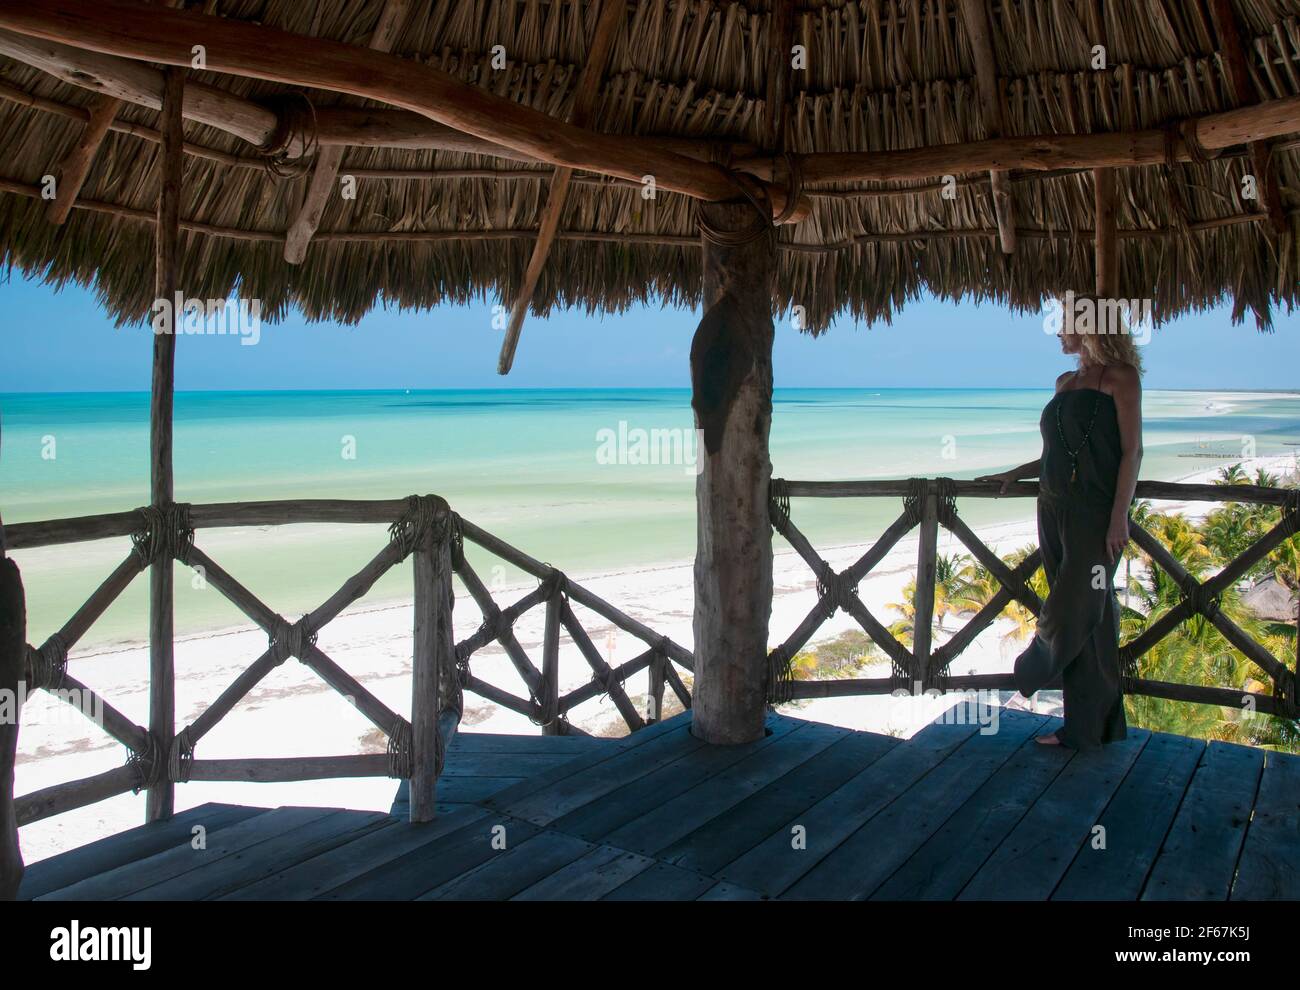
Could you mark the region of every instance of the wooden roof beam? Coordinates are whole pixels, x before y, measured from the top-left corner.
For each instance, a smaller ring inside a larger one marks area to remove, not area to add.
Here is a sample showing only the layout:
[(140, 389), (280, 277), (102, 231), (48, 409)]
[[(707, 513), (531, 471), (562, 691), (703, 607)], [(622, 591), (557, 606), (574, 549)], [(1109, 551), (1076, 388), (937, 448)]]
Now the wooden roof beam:
[[(321, 147), (340, 145), (443, 151), (484, 155), (529, 164), (544, 164), (541, 159), (459, 131), (408, 111), (383, 108), (316, 107), (314, 136)], [(0, 30), (0, 54), (42, 70), (66, 83), (130, 103), (159, 110), (163, 72), (144, 63)], [(279, 118), (273, 109), (218, 88), (190, 81), (186, 87), (184, 119), (222, 130), (258, 147), (265, 147), (279, 131)], [(710, 142), (686, 138), (633, 136), (622, 139), (632, 146), (648, 143), (694, 158), (709, 160)], [(302, 140), (293, 136), (284, 150), (290, 157), (303, 153)], [(137, 133), (138, 126), (117, 122), (109, 128)], [(754, 147), (736, 142), (732, 144), (738, 154), (751, 154)], [(30, 105), (46, 102), (30, 98)]]
[[(135, 0), (100, 0), (91, 6), (77, 0), (0, 0), (0, 28), (99, 52), (170, 65), (190, 66), (193, 44), (204, 44), (207, 70), (369, 98), (417, 113), (437, 122), (557, 165), (637, 180), (651, 174), (658, 188), (711, 202), (743, 197), (744, 189), (727, 168), (683, 156), (649, 142), (634, 145), (619, 137), (598, 133), (553, 118), (544, 113), (469, 84), (431, 66), (337, 42), (294, 34), (262, 25), (185, 11), (162, 10)], [(772, 185), (766, 190), (775, 215), (786, 211), (787, 191)], [(789, 219), (800, 220), (810, 211), (807, 202), (799, 203)]]
[(55, 198), (47, 204), (46, 218), (55, 225), (63, 225), (89, 174), (90, 167), (122, 104), (118, 99), (98, 94), (88, 107), (88, 119), (79, 139), (55, 168)]
[[(305, 258), (310, 240), (319, 227), (329, 196), (335, 191), (337, 177), (346, 146), (341, 144), (321, 146), (302, 204), (286, 231), (284, 258), (289, 264), (300, 264)], [(411, 0), (386, 0), (369, 41), (371, 50), (386, 52), (391, 50), (410, 10)]]
[[(999, 96), (996, 60), (992, 43), (991, 26), (985, 0), (960, 0), (963, 19), (975, 62), (977, 82), (985, 131), (992, 139), (1005, 136), (1005, 116)], [(1003, 254), (1014, 254), (1016, 246), (1014, 203), (1008, 171), (1004, 169), (990, 170), (992, 200)]]
[[(1239, 107), (1256, 102), (1259, 94), (1251, 79), (1237, 17), (1229, 0), (1212, 0), (1210, 10), (1226, 73), (1227, 88), (1233, 104)], [(1283, 234), (1289, 229), (1276, 172), (1272, 165), (1268, 142), (1260, 140), (1250, 142), (1248, 148), (1260, 203), (1268, 215), (1274, 233)]]
[[(813, 153), (799, 156), (805, 183), (936, 179), (948, 174), (1015, 169), (1038, 171), (1155, 165), (1166, 162), (1166, 131), (1159, 129), (1105, 133), (1033, 135), (887, 151)], [(1300, 131), (1300, 96), (1292, 96), (1228, 111), (1188, 118), (1180, 123), (1188, 128), (1195, 127), (1195, 136), (1206, 150), (1217, 150)], [(735, 167), (763, 177), (771, 176), (775, 161), (769, 156), (756, 156), (735, 162)], [(1175, 161), (1185, 162), (1194, 160), (1185, 140), (1180, 133), (1173, 137), (1170, 150)]]
[[(572, 168), (560, 166), (555, 169), (549, 185), (547, 198), (539, 220), (539, 231), (519, 291), (515, 300), (499, 356), (498, 373), (505, 376), (511, 370), (523, 323), (559, 227), (573, 175)], [(587, 125), (594, 111), (617, 30), (625, 21), (626, 0), (602, 0), (596, 25), (587, 57), (577, 80), (569, 123), (582, 127)]]

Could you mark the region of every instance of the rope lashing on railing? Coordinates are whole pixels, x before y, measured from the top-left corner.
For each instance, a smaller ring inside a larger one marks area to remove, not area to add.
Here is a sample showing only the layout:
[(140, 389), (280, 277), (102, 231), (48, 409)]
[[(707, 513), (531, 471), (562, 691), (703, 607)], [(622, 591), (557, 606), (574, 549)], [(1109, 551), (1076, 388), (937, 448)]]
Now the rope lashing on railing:
[(836, 572), (824, 561), (817, 580), (817, 589), (818, 599), (825, 619), (831, 619), (839, 608), (847, 610), (856, 587), (850, 585), (845, 575)]
[(794, 677), (793, 664), (793, 656), (788, 647), (783, 644), (769, 652), (767, 659), (767, 702), (771, 705), (779, 705), (789, 703), (793, 698)]
[(60, 689), (63, 685), (67, 667), (69, 647), (59, 633), (53, 633), (38, 650), (28, 645), (26, 655), (28, 671), (27, 675), (29, 690), (43, 689), (52, 691)]
[(913, 526), (919, 524), (922, 518), (927, 485), (925, 478), (915, 477), (907, 479), (908, 494), (904, 496), (904, 511), (909, 523)]
[(938, 496), (937, 517), (940, 524), (947, 528), (951, 529), (957, 513), (956, 496), (956, 483), (954, 479), (947, 477), (937, 477), (935, 481)]
[(1205, 584), (1198, 582), (1196, 578), (1189, 573), (1184, 575), (1179, 582), (1183, 600), (1187, 602), (1195, 613), (1201, 614), (1211, 620), (1219, 613), (1221, 594), (1212, 593), (1210, 588)]
[(569, 592), (569, 581), (566, 574), (547, 562), (543, 562), (547, 570), (547, 577), (538, 580), (538, 587), (546, 590), (545, 599), (558, 598), (564, 602), (568, 602)]
[(788, 492), (788, 486), (785, 480), (773, 478), (769, 483), (769, 517), (774, 528), (780, 530), (790, 522), (790, 498)]
[(170, 503), (161, 506), (145, 506), (135, 510), (141, 515), (141, 528), (131, 534), (133, 549), (142, 567), (167, 559), (174, 559), (187, 564), (194, 539), (194, 530), (190, 522), (190, 503)]
[(128, 754), (127, 765), (135, 770), (136, 782), (132, 789), (132, 794), (138, 794), (140, 790), (154, 787), (165, 779), (168, 761), (164, 756), (163, 747), (156, 733), (146, 730), (144, 734), (146, 742), (146, 748), (144, 752), (133, 751)]
[(310, 616), (304, 614), (298, 621), (291, 623), (281, 617), (273, 633), (268, 638), (268, 648), (273, 651), (273, 658), (276, 666), (283, 664), (290, 656), (301, 658), (307, 647), (317, 643), (317, 633), (309, 629)]
[(168, 779), (174, 782), (189, 782), (194, 759), (195, 745), (192, 735), (191, 727), (187, 726), (173, 738), (168, 757), (167, 767), (168, 771)]
[(443, 538), (450, 530), (448, 517), (451, 513), (444, 499), (433, 495), (412, 495), (407, 498), (405, 511), (389, 528), (390, 541), (399, 547), (403, 561), (418, 547), (432, 545)]
[(389, 764), (388, 776), (397, 779), (408, 779), (412, 776), (413, 759), (412, 726), (404, 719), (398, 722), (388, 739), (387, 752)]
[(464, 545), (463, 528), (461, 516), (457, 513), (448, 511), (448, 522), (451, 545), (451, 559), (454, 568), (460, 568), (464, 563)]

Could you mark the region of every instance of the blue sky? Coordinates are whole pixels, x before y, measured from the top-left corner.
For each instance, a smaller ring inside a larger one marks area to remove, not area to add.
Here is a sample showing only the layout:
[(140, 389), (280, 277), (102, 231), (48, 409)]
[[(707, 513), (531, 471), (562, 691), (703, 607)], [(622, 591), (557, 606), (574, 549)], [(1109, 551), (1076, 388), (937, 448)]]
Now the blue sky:
[[(355, 327), (308, 323), (297, 316), (281, 324), (264, 324), (257, 346), (244, 346), (236, 336), (184, 336), (178, 342), (178, 390), (306, 388), (688, 387), (688, 348), (698, 316), (688, 311), (640, 307), (622, 315), (593, 317), (575, 311), (527, 321), (512, 373), (504, 380), (494, 372), (502, 331), (492, 328), (491, 307), (487, 304), (419, 312), (375, 311)], [(997, 306), (955, 305), (926, 298), (911, 304), (891, 325), (864, 326), (842, 321), (816, 340), (778, 323), (774, 360), (776, 387), (1045, 387), (1070, 364), (1035, 316), (1016, 316)], [(59, 292), (15, 273), (0, 283), (5, 342), (0, 370), (0, 392), (43, 391), (148, 390), (151, 335), (146, 328), (116, 329), (89, 291), (72, 285)], [(1147, 388), (1268, 389), (1295, 388), (1300, 367), (1300, 312), (1277, 317), (1274, 334), (1257, 333), (1252, 320), (1233, 327), (1228, 309), (1187, 317), (1157, 330), (1143, 351)]]

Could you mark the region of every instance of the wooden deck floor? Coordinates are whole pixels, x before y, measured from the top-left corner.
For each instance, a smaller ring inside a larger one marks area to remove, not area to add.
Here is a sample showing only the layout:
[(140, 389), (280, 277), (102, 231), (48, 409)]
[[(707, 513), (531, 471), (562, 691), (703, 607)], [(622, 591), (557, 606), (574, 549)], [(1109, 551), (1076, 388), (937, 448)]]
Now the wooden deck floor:
[[(400, 791), (393, 815), (325, 808), (256, 808), (209, 804), (32, 865), (21, 895), (57, 899), (1061, 899), (1294, 899), (1300, 896), (1300, 758), (1139, 730), (1099, 754), (1079, 754), (1034, 744), (1031, 736), (1054, 728), (1054, 719), (1003, 709), (997, 733), (980, 733), (978, 724), (932, 724), (907, 741), (772, 714), (767, 738), (748, 746), (705, 747), (689, 733), (689, 713), (618, 740), (459, 734), (439, 785), (440, 817), (419, 827), (401, 820), (406, 793)], [(206, 826), (207, 850), (190, 848), (191, 828)]]

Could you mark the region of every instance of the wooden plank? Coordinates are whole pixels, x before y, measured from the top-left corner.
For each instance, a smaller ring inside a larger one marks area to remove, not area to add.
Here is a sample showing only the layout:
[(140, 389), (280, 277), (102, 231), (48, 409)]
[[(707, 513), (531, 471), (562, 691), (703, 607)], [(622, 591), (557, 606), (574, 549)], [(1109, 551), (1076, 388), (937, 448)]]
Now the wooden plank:
[[(1021, 748), (1001, 770), (932, 836), (872, 895), (871, 899), (900, 900), (953, 899), (1072, 757), (1072, 751), (1053, 746), (1047, 754), (1037, 743)], [(1042, 731), (1052, 731), (1061, 725), (1060, 719), (1048, 719)]]
[(1265, 755), (1265, 765), (1231, 895), (1232, 900), (1300, 900), (1300, 757), (1268, 750)]
[[(458, 719), (455, 700), (439, 697), (448, 672), (454, 670), (456, 662), (453, 627), (454, 594), (450, 529), (451, 511), (445, 500), (431, 496), (427, 501), (434, 503), (428, 526), (418, 536), (419, 543), (412, 552), (412, 572), (414, 581), (410, 784), (408, 792), (409, 819), (414, 822), (430, 821), (435, 814), (439, 750), (442, 743), (439, 722), (443, 707), (453, 709), (453, 726)], [(388, 40), (408, 8), (391, 0), (385, 7), (377, 34)]]
[(756, 891), (726, 882), (718, 882), (715, 886), (699, 897), (698, 901), (754, 901), (769, 900), (768, 896)]
[(185, 811), (164, 822), (149, 823), (104, 838), (37, 862), (27, 867), (19, 893), (19, 899), (33, 899), (93, 876), (148, 857), (182, 844), (188, 845), (194, 836), (193, 828), (201, 825), (209, 837), (221, 828), (264, 813), (270, 809), (209, 803)]
[(223, 828), (208, 839), (205, 849), (194, 849), (188, 844), (174, 847), (139, 861), (126, 864), (50, 893), (40, 900), (106, 900), (122, 898), (147, 887), (232, 855), (326, 816), (339, 809), (288, 807), (267, 812)]
[(422, 900), (506, 900), (586, 855), (596, 848), (593, 844), (559, 832), (546, 829), (479, 866), (435, 888), (417, 899)]
[(680, 901), (695, 900), (717, 886), (717, 881), (711, 877), (662, 862), (656, 863), (602, 897), (601, 900), (630, 901)]
[(1046, 900), (1063, 876), (1150, 737), (1150, 732), (1130, 728), (1126, 739), (1092, 752), (1077, 752), (1068, 765), (1038, 799), (959, 894), (958, 899), (1025, 900)]
[(1114, 168), (1093, 169), (1095, 214), (1094, 233), (1095, 280), (1095, 293), (1103, 299), (1115, 298), (1119, 291), (1118, 281), (1119, 275), (1117, 227), (1117, 178)]
[(694, 736), (685, 725), (675, 731), (635, 749), (620, 754), (580, 773), (568, 777), (533, 794), (513, 800), (494, 799), (487, 803), (513, 816), (525, 819), (539, 825), (549, 825), (557, 819), (589, 803), (599, 799), (622, 786), (705, 746), (704, 742)]
[(1206, 748), (1141, 895), (1142, 900), (1225, 900), (1229, 895), (1263, 769), (1263, 750), (1213, 740)]
[(196, 900), (216, 898), (281, 872), (285, 869), (348, 842), (389, 822), (389, 816), (383, 813), (340, 810), (215, 861), (209, 861), (185, 873), (134, 892), (123, 899), (130, 900)]
[(571, 736), (544, 737), (539, 735), (499, 734), (460, 731), (448, 748), (447, 765), (449, 766), (464, 755), (492, 753), (514, 753), (532, 755), (569, 755), (574, 757), (599, 750), (616, 742), (615, 738)]
[(849, 730), (838, 727), (809, 723), (719, 774), (636, 820), (610, 833), (605, 841), (633, 851), (654, 855), (733, 807), (846, 736)]
[(736, 746), (702, 747), (608, 793), (598, 800), (577, 809), (555, 820), (553, 827), (591, 841), (600, 840), (616, 829), (644, 815), (652, 813), (666, 802), (713, 777), (734, 764), (750, 757), (803, 725), (794, 721), (769, 719), (770, 734), (755, 742)]
[(578, 753), (470, 753), (449, 753), (439, 782), (451, 777), (514, 777), (525, 778), (560, 767), (574, 759)]
[(486, 812), (476, 806), (437, 817), (431, 822), (414, 824), (396, 820), (347, 843), (226, 895), (221, 899), (242, 900), (306, 900), (322, 895), (414, 850), (433, 843), (485, 817)]
[(1205, 741), (1164, 733), (1153, 734), (1129, 774), (1097, 823), (1104, 828), (1105, 849), (1094, 848), (1092, 841), (1085, 842), (1051, 898), (1055, 900), (1135, 900), (1140, 893), (1206, 745)]
[[(986, 135), (991, 138), (1002, 138), (1005, 133), (1005, 115), (999, 96), (996, 55), (993, 48), (991, 27), (986, 0), (960, 0), (961, 13), (975, 64), (977, 85)], [(995, 169), (990, 172), (992, 198), (1003, 254), (1013, 254), (1016, 247), (1015, 221), (1009, 171)]]
[(874, 733), (852, 732), (760, 790), (657, 853), (657, 858), (711, 874), (742, 855), (781, 826), (840, 786), (901, 743), (895, 738)]
[(515, 901), (558, 900), (571, 901), (600, 899), (653, 865), (652, 859), (613, 846), (599, 846), (581, 858), (556, 871), (548, 877), (530, 886), (510, 899)]
[[(760, 892), (779, 896), (867, 819), (885, 806), (969, 738), (977, 729), (972, 725), (929, 725), (906, 743), (896, 747), (809, 808), (795, 816), (715, 875)], [(794, 848), (793, 830), (801, 825), (806, 847)]]
[(906, 860), (1023, 745), (1039, 745), (1030, 740), (1046, 719), (1007, 711), (1000, 716), (998, 730), (988, 735), (975, 733), (932, 770), (840, 844), (782, 895), (786, 899), (864, 900)]
[(488, 807), (504, 807), (499, 802), (516, 800), (539, 791), (556, 783), (600, 764), (630, 750), (650, 743), (668, 733), (674, 732), (684, 727), (689, 729), (691, 713), (685, 712), (673, 718), (647, 727), (620, 739), (612, 740), (609, 745), (585, 754), (555, 769), (533, 776), (526, 781), (497, 795), (487, 803)]
[(539, 829), (531, 823), (497, 814), (485, 816), (462, 828), (424, 844), (318, 896), (316, 900), (412, 900), (504, 853), (537, 833)]

